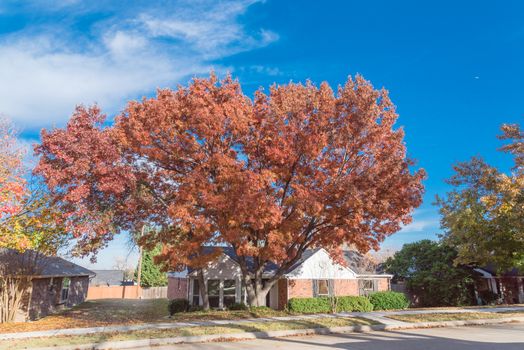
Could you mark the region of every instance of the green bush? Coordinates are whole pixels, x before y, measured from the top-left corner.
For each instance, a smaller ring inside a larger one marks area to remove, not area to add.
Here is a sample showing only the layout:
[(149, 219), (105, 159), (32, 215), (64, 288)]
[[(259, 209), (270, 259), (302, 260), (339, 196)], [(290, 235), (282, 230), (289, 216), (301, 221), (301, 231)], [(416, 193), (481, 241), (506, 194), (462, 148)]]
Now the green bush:
[(272, 311), (272, 309), (270, 307), (266, 306), (253, 306), (248, 308), (250, 309), (248, 310), (258, 312)]
[(302, 313), (324, 313), (331, 312), (332, 309), (330, 299), (326, 297), (319, 297), (315, 298), (292, 298), (288, 301), (288, 305), (289, 311), (293, 312)]
[(373, 306), (369, 299), (363, 296), (344, 296), (337, 298), (337, 312), (367, 312), (373, 310)]
[(246, 310), (249, 308), (243, 303), (233, 303), (227, 308), (230, 310), (236, 311), (239, 310)]
[(483, 304), (488, 305), (496, 305), (497, 302), (499, 298), (499, 295), (493, 292), (488, 290), (484, 290), (479, 292), (479, 296), (482, 301)]
[(364, 312), (373, 310), (373, 306), (366, 297), (358, 296), (343, 296), (341, 297), (337, 297), (331, 298), (327, 297), (307, 298), (292, 298), (289, 300), (288, 307), (291, 312), (304, 313), (327, 313), (332, 312), (335, 307), (337, 312)]
[(190, 305), (188, 311), (191, 312), (199, 312), (204, 311), (204, 308), (202, 306), (198, 305)]
[(379, 292), (369, 295), (369, 300), (373, 306), (373, 310), (381, 310), (402, 309), (406, 309), (409, 305), (409, 301), (406, 296), (402, 293), (390, 291), (386, 291), (382, 292)]
[(184, 312), (188, 311), (189, 307), (189, 301), (186, 299), (172, 299), (174, 300), (170, 300), (168, 305), (168, 309), (170, 316), (172, 316), (176, 313)]

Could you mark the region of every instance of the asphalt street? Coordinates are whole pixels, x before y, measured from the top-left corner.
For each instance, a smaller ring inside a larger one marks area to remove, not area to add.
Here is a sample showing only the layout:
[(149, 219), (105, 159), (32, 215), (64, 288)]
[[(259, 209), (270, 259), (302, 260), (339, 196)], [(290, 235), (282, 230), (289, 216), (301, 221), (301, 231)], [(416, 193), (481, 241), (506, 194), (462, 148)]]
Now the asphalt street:
[(228, 349), (273, 350), (326, 349), (375, 350), (431, 350), (435, 349), (456, 350), (518, 350), (524, 350), (524, 324), (505, 324), (484, 326), (422, 329), (396, 331), (346, 334), (321, 336), (294, 337), (274, 339), (264, 339), (234, 342), (174, 345), (150, 348), (157, 350), (175, 349), (180, 350), (223, 350)]

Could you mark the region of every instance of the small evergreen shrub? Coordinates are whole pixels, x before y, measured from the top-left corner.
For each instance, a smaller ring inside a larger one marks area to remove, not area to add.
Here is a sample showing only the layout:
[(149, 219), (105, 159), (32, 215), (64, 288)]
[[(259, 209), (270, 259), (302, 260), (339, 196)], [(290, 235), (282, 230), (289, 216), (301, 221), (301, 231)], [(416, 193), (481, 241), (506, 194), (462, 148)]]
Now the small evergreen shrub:
[(248, 309), (252, 311), (259, 312), (272, 311), (272, 309), (270, 307), (266, 306), (253, 306)]
[(330, 297), (302, 298), (291, 298), (288, 303), (288, 307), (289, 311), (299, 313), (332, 313), (335, 305), (337, 312), (364, 312), (373, 310), (373, 306), (367, 298), (362, 296), (343, 296), (339, 297)]
[(168, 309), (170, 316), (172, 316), (176, 313), (187, 312), (189, 309), (189, 301), (186, 299), (182, 299), (181, 298), (177, 299), (169, 300)]
[(385, 291), (383, 292), (379, 292), (369, 295), (369, 300), (373, 306), (373, 310), (383, 310), (402, 309), (406, 309), (410, 303), (407, 297), (402, 293), (390, 291)]
[(483, 304), (486, 305), (496, 305), (499, 298), (499, 295), (493, 292), (488, 290), (484, 290), (484, 291), (479, 292), (479, 296), (482, 301)]
[(331, 303), (329, 297), (319, 297), (315, 298), (292, 298), (288, 301), (288, 305), (289, 311), (299, 313), (326, 313), (331, 312)]
[(188, 310), (190, 312), (197, 312), (204, 311), (204, 308), (202, 306), (198, 305), (191, 305)]
[(230, 310), (235, 311), (242, 310), (246, 310), (249, 308), (243, 303), (233, 303), (227, 308)]
[(337, 298), (337, 312), (368, 312), (373, 310), (373, 306), (369, 299), (363, 296), (343, 296)]

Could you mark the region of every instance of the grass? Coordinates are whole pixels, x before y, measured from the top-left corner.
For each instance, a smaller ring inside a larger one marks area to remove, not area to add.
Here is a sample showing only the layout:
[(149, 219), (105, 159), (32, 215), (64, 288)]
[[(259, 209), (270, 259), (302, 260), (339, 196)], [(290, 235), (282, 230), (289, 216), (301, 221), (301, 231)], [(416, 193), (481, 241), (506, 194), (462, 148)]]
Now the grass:
[(257, 322), (233, 325), (182, 327), (180, 328), (156, 330), (146, 330), (129, 332), (99, 333), (90, 335), (78, 336), (66, 336), (39, 338), (34, 338), (22, 340), (18, 340), (0, 341), (0, 349), (31, 349), (37, 347), (47, 347), (64, 345), (68, 345), (72, 346), (89, 343), (100, 343), (112, 341), (117, 341), (143, 339), (153, 339), (186, 336), (243, 333), (248, 332), (264, 332), (282, 330), (291, 330), (317, 328), (324, 328), (379, 324), (376, 322), (362, 318), (353, 318), (349, 317), (341, 318), (328, 318), (324, 317), (305, 320), (270, 322)]
[(446, 321), (467, 320), (490, 319), (506, 318), (511, 317), (524, 316), (524, 312), (516, 312), (479, 312), (457, 313), (438, 313), (416, 314), (407, 314), (391, 315), (387, 317), (389, 318), (405, 322), (415, 323), (424, 322), (439, 322)]
[(207, 320), (221, 320), (254, 318), (278, 316), (290, 316), (288, 312), (269, 309), (250, 311), (225, 311), (211, 310), (206, 312), (202, 311), (178, 314), (171, 319), (167, 318), (168, 314), (167, 307), (168, 299), (134, 300), (110, 299), (98, 300), (88, 301), (68, 310), (41, 319), (33, 322), (27, 322), (0, 324), (0, 333), (39, 331), (57, 329), (95, 327), (113, 325), (129, 325), (149, 323)]

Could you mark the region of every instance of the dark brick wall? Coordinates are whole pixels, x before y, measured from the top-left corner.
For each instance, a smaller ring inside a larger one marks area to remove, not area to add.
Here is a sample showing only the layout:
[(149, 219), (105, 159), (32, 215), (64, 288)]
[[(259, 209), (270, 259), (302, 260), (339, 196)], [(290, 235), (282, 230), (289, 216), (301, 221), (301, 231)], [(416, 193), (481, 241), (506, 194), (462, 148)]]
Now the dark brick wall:
[(56, 312), (65, 307), (71, 307), (81, 303), (86, 299), (89, 282), (89, 278), (87, 276), (83, 277), (73, 277), (71, 280), (68, 299), (64, 303), (60, 302), (62, 282), (63, 278), (54, 278), (51, 280), (50, 278), (38, 279), (33, 280), (33, 287), (29, 312), (29, 319), (34, 320)]
[(168, 286), (167, 295), (168, 299), (175, 299), (179, 298), (188, 299), (188, 292), (189, 282), (188, 278), (172, 277), (168, 277)]
[(77, 305), (85, 301), (89, 285), (89, 277), (85, 276), (86, 277), (77, 277), (71, 278), (71, 282), (69, 292), (69, 296), (64, 306), (71, 307)]

